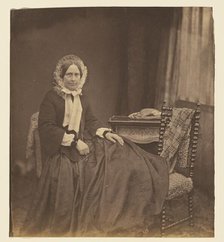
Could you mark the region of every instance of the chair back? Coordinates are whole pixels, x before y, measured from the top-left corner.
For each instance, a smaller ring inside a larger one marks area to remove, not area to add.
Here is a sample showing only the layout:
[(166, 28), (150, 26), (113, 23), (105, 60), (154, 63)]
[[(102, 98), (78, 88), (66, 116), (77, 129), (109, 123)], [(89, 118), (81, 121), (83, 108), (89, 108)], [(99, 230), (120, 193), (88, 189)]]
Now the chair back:
[(32, 114), (30, 121), (30, 125), (28, 134), (27, 138), (26, 151), (26, 156), (27, 162), (33, 163), (32, 166), (36, 169), (36, 173), (37, 177), (40, 177), (41, 176), (42, 168), (42, 158), (40, 140), (38, 128), (38, 122), (39, 112), (35, 112), (37, 113)]

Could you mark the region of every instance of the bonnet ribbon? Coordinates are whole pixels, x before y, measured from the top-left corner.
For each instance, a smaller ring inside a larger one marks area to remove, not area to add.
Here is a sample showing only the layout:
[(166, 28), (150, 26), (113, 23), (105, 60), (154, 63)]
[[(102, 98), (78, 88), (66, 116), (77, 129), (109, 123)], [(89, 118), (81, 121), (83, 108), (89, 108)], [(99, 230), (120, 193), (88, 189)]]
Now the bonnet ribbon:
[(77, 134), (79, 131), (79, 130), (81, 119), (82, 111), (82, 107), (80, 99), (80, 95), (82, 94), (82, 89), (78, 89), (77, 91), (71, 91), (64, 87), (62, 89), (63, 94), (64, 92), (65, 94), (65, 112), (64, 116), (63, 125), (64, 127), (68, 126), (68, 131), (74, 130)]

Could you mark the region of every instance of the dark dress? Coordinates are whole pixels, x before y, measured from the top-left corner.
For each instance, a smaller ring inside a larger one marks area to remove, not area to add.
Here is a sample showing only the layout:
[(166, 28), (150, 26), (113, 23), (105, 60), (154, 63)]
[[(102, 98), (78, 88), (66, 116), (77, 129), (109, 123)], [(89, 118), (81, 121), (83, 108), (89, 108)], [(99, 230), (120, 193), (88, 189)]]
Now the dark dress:
[(25, 222), (24, 230), (24, 234), (43, 236), (74, 236), (97, 235), (109, 233), (116, 233), (116, 231), (126, 231), (143, 227), (148, 223), (150, 223), (153, 216), (160, 213), (168, 188), (168, 167), (166, 162), (163, 158), (149, 153), (143, 150), (133, 143), (128, 140), (124, 139), (125, 143), (122, 147), (119, 143), (113, 143), (95, 135), (97, 129), (103, 126), (93, 115), (85, 95), (81, 96), (81, 101), (83, 110), (81, 120), (79, 137), (90, 146), (90, 153), (86, 156), (80, 156), (74, 147), (62, 147), (61, 144), (65, 130), (62, 126), (65, 108), (65, 100), (52, 89), (45, 97), (40, 107), (39, 122), (38, 124), (42, 150), (46, 158), (44, 163), (44, 167), (32, 205)]

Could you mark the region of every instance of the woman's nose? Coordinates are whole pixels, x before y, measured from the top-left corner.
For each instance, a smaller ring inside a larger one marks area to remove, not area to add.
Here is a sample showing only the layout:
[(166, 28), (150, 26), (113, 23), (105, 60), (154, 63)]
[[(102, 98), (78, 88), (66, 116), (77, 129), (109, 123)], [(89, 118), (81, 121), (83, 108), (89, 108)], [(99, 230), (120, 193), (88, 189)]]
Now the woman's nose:
[(76, 76), (74, 75), (72, 75), (71, 79), (73, 80), (71, 81), (76, 81)]

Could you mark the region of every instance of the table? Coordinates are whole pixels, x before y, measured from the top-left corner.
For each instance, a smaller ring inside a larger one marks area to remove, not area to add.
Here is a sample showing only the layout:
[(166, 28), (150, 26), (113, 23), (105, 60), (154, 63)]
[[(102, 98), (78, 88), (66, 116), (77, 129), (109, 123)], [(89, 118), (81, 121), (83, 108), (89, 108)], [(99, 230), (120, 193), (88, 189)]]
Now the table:
[(141, 119), (132, 119), (127, 116), (118, 116), (114, 115), (108, 121), (114, 131), (118, 134), (125, 137), (138, 144), (148, 144), (154, 142), (158, 142), (159, 140), (159, 135), (160, 123), (161, 119), (159, 118)]

